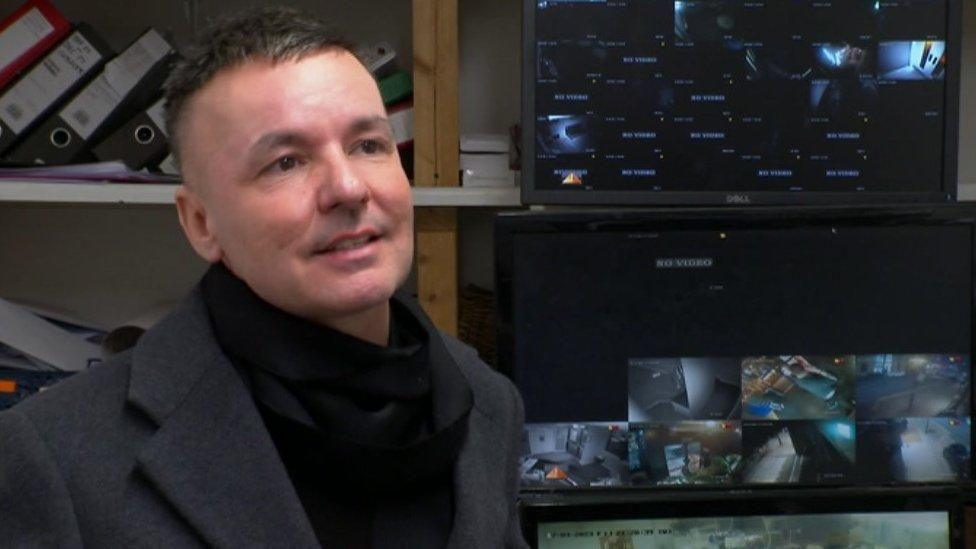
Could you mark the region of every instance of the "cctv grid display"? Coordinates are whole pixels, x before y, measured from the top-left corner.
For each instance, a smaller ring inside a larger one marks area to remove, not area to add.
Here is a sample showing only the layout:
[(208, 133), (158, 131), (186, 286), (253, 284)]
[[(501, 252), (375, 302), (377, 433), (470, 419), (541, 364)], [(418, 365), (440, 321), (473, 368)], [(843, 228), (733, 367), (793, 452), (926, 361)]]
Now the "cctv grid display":
[(534, 4), (534, 77), (527, 103), (534, 107), (534, 134), (527, 166), (533, 175), (527, 195), (547, 191), (546, 200), (609, 202), (607, 191), (624, 192), (628, 200), (654, 201), (661, 192), (700, 191), (718, 191), (723, 201), (736, 199), (735, 192), (922, 193), (932, 198), (945, 197), (944, 181), (953, 180), (954, 146), (945, 142), (947, 113), (955, 110), (947, 101), (947, 67), (956, 67), (946, 50), (957, 51), (947, 40), (948, 7), (946, 0), (800, 0), (782, 1), (710, 0), (537, 0)]
[(971, 432), (972, 234), (970, 225), (905, 224), (893, 226), (818, 226), (784, 229), (682, 230), (634, 232), (564, 231), (547, 233), (515, 232), (512, 238), (511, 330), (514, 335), (511, 370), (526, 403), (526, 423), (520, 475), (523, 487), (734, 485), (871, 485), (966, 482), (970, 479)]

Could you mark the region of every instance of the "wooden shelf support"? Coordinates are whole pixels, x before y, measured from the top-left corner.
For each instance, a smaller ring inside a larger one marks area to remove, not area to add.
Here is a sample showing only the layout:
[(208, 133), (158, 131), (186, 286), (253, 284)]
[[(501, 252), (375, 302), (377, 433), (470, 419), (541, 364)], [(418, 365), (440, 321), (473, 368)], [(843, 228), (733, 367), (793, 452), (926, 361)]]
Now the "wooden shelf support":
[[(413, 0), (414, 154), (415, 180), (424, 185), (440, 187), (457, 187), (459, 183), (458, 120), (458, 0)], [(457, 334), (458, 312), (458, 257), (457, 212), (455, 208), (424, 208), (415, 209), (417, 236), (416, 246), (418, 293), (419, 301), (438, 327), (451, 334)]]

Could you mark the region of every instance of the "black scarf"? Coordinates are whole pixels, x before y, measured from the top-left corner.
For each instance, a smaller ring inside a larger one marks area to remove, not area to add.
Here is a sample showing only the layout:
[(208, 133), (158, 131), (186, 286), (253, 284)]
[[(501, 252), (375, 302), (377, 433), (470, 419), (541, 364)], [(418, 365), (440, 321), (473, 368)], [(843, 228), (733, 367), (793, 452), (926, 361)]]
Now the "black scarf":
[[(449, 486), (454, 463), (466, 434), (467, 420), (472, 404), (472, 391), (428, 318), (413, 300), (397, 294), (391, 301), (390, 346), (381, 347), (289, 314), (266, 303), (221, 263), (210, 267), (201, 284), (218, 342), (246, 380), (293, 481), (317, 481), (324, 490), (310, 491), (296, 485), (307, 511), (317, 503), (307, 501), (309, 493), (337, 495), (375, 502), (377, 497), (400, 499), (412, 492), (422, 494), (433, 485)], [(443, 500), (442, 493), (430, 500)]]

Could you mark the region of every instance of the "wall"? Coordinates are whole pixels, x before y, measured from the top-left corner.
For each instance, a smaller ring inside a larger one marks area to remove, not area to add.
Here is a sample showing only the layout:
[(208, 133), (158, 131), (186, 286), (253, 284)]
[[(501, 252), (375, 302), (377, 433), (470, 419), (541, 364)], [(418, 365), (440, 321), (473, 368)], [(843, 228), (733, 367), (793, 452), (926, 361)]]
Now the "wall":
[[(459, 114), (460, 133), (507, 133), (510, 126), (520, 122), (521, 96), (521, 20), (522, 0), (495, 0), (489, 1), (459, 0), (459, 55), (460, 59)], [(494, 287), (494, 274), (492, 222), (496, 210), (484, 208), (459, 209), (459, 275), (462, 285), (471, 284), (490, 289)]]
[(0, 256), (4, 265), (0, 272), (0, 297), (41, 307), (105, 328), (157, 317), (175, 303), (189, 289), (206, 267), (184, 240), (173, 207), (69, 206), (0, 204)]
[(461, 133), (507, 133), (509, 127), (520, 120), (521, 14), (522, 0), (495, 0), (489, 1), (459, 0), (459, 42), (460, 74), (459, 97), (460, 103), (459, 124)]

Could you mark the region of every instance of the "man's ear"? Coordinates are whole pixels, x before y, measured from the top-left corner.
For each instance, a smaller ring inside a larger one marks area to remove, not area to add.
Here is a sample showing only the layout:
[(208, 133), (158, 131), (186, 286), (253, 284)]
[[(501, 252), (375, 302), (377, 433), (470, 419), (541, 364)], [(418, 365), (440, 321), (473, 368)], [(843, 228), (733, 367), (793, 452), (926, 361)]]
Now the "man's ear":
[(208, 216), (208, 212), (203, 202), (195, 192), (183, 184), (178, 187), (175, 193), (175, 200), (180, 223), (191, 245), (199, 256), (209, 263), (215, 263), (222, 258), (223, 251), (210, 225), (211, 221)]

